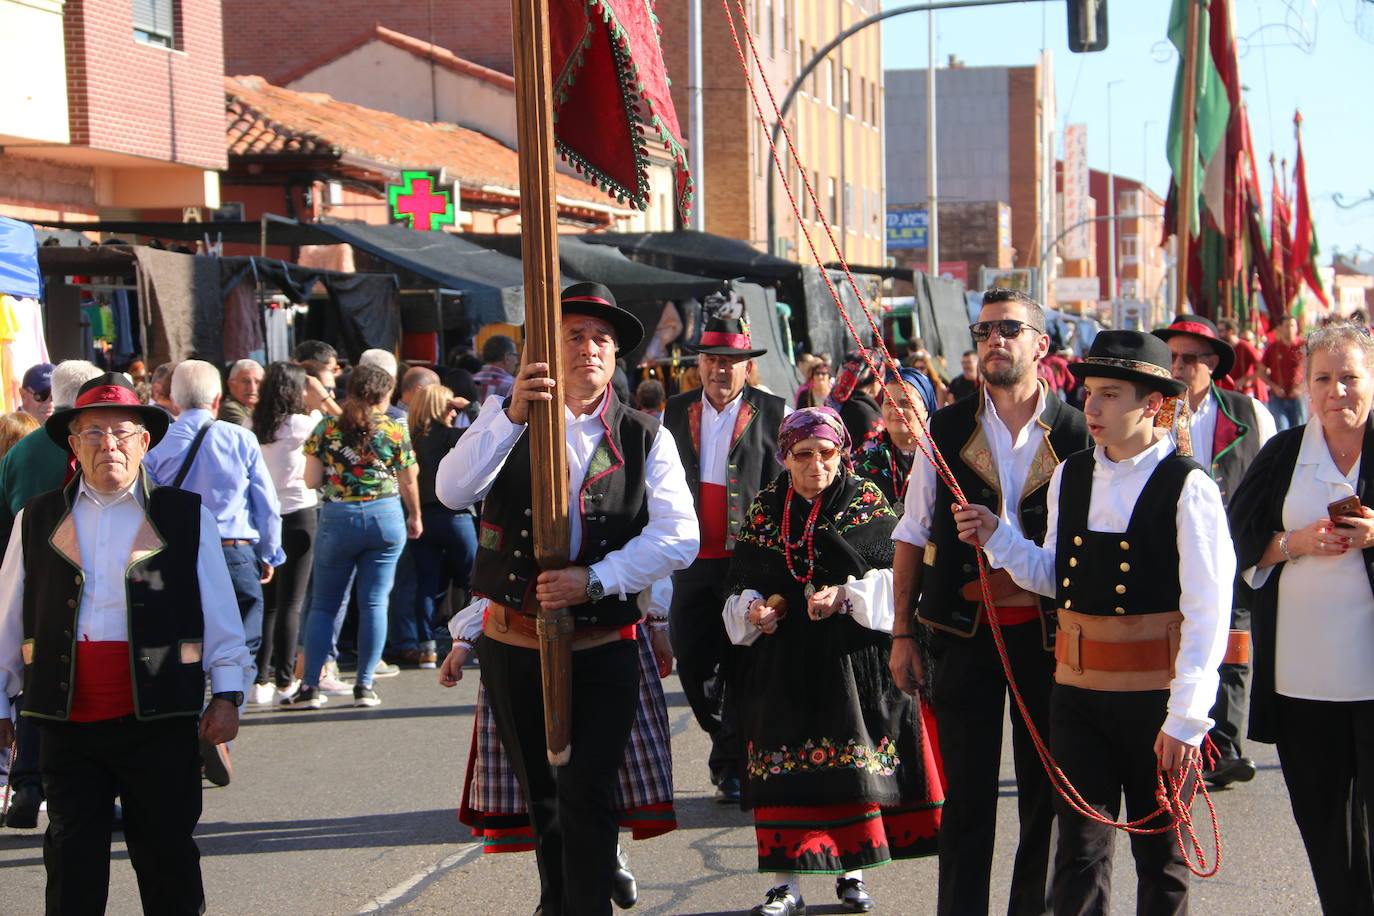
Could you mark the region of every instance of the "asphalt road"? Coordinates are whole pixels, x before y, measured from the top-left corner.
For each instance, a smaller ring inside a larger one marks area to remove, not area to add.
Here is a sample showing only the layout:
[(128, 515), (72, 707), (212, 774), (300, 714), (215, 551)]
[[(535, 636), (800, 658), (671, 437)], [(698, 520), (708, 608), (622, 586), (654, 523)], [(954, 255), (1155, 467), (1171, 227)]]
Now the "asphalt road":
[[(223, 790), (207, 785), (198, 835), (210, 913), (261, 916), (529, 916), (536, 904), (538, 883), (532, 854), (483, 855), (454, 815), (468, 751), (477, 671), (451, 691), (437, 687), (434, 672), (407, 671), (377, 684), (384, 705), (371, 710), (337, 705), (316, 711), (249, 711), (233, 750), (235, 781)], [(714, 802), (706, 775), (707, 747), (673, 675), (665, 684), (673, 727), (679, 830), (638, 844), (625, 838), (641, 888), (636, 914), (741, 914), (760, 901), (769, 879), (756, 873), (750, 816)], [(1272, 748), (1254, 747), (1262, 771), (1253, 783), (1215, 794), (1225, 848), (1220, 875), (1193, 883), (1192, 912), (1209, 916), (1319, 913), (1315, 893)], [(0, 915), (31, 916), (42, 913), (42, 815), (38, 831), (0, 830)], [(871, 869), (865, 878), (882, 914), (926, 914), (934, 911), (936, 864), (932, 858)], [(1000, 838), (994, 867), (993, 912), (1005, 901), (1015, 830), (1014, 788), (1005, 760)], [(115, 842), (109, 916), (131, 916), (140, 912), (134, 878), (122, 842)], [(1128, 842), (1117, 842), (1113, 910), (1134, 912), (1134, 883)], [(830, 880), (816, 875), (804, 883), (809, 914), (838, 913)]]

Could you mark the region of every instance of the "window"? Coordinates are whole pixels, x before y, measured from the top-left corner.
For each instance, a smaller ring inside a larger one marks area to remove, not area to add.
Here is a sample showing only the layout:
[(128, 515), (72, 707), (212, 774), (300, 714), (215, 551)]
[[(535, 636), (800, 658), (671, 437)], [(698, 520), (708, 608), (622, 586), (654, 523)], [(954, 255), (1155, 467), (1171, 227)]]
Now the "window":
[(776, 24), (772, 0), (764, 0), (762, 7), (762, 14), (765, 19), (764, 25), (767, 38), (767, 48), (769, 59), (775, 58), (777, 45)]
[[(806, 53), (806, 45), (804, 41), (798, 40), (793, 73), (794, 82), (799, 77), (808, 60)], [(812, 87), (804, 83), (799, 88), (799, 92), (807, 95)]]
[(846, 181), (843, 186), (844, 204), (844, 220), (846, 231), (855, 231), (855, 204), (852, 184)]
[(846, 67), (842, 69), (842, 102), (844, 114), (853, 117), (851, 89), (851, 72), (850, 68)]
[[(819, 174), (817, 170), (813, 170), (811, 176), (810, 187), (810, 191), (806, 192), (808, 199), (814, 194), (819, 202), (820, 189)], [(817, 209), (813, 209), (812, 214), (812, 218), (819, 222), (821, 215)]]
[(1134, 235), (1124, 235), (1119, 238), (1119, 245), (1121, 256), (1121, 264), (1126, 265), (1137, 264), (1139, 260), (1138, 255), (1138, 236)]
[(871, 94), (870, 107), (871, 107), (870, 118), (870, 124), (875, 128), (879, 127), (880, 122), (879, 118), (882, 105), (881, 91), (875, 83), (874, 90)]
[(838, 206), (836, 182), (832, 176), (827, 179), (827, 219), (832, 225), (837, 221), (838, 213)]
[(834, 108), (836, 103), (835, 80), (834, 64), (832, 60), (828, 58), (824, 61), (824, 76), (826, 88), (826, 102), (830, 107)]
[(175, 48), (175, 27), (176, 15), (175, 0), (133, 0), (132, 8), (133, 30), (134, 38), (139, 41), (168, 48)]
[[(815, 98), (820, 99), (818, 90), (819, 82), (819, 73), (823, 70), (823, 66), (818, 66), (811, 71), (810, 78), (810, 94)], [(806, 59), (808, 62), (815, 56), (816, 50), (815, 46), (810, 46), (806, 55)]]

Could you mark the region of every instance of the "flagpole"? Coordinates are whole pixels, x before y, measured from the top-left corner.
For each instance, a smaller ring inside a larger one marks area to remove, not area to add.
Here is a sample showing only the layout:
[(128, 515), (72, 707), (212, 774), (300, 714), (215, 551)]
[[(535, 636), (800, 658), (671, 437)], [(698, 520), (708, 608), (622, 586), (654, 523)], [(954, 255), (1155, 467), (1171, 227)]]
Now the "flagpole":
[(1189, 7), (1183, 64), (1184, 76), (1182, 107), (1183, 115), (1182, 152), (1180, 160), (1184, 166), (1178, 184), (1175, 242), (1176, 250), (1176, 283), (1175, 304), (1176, 314), (1187, 314), (1188, 271), (1191, 237), (1191, 212), (1196, 203), (1194, 189), (1196, 164), (1196, 90), (1197, 45), (1199, 26), (1199, 0), (1189, 0)]
[[(548, 376), (558, 381), (552, 402), (532, 402), (528, 425), (530, 444), (532, 528), (537, 563), (542, 571), (566, 567), (569, 551), (568, 495), (560, 339), (559, 270), (556, 203), (554, 197), (554, 147), (551, 48), (548, 0), (511, 0), (517, 121), (527, 361), (548, 363)], [(552, 765), (561, 765), (569, 760), (571, 634), (573, 621), (567, 608), (550, 611), (540, 607), (538, 622), (548, 758)]]

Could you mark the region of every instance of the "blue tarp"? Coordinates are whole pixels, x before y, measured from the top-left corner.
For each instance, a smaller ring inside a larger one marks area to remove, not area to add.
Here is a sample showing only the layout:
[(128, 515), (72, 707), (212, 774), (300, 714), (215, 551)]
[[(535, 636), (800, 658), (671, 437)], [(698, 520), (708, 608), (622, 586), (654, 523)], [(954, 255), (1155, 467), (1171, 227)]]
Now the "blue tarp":
[(33, 227), (28, 223), (6, 217), (0, 217), (0, 294), (7, 294), (22, 298), (42, 298), (42, 281), (38, 266), (36, 237)]

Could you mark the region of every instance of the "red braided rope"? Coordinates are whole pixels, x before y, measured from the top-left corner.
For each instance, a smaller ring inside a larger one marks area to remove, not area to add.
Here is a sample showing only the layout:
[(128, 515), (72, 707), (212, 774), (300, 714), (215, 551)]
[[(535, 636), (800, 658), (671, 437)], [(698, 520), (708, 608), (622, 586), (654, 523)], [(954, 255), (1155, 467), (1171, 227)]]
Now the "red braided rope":
[[(1157, 773), (1157, 811), (1133, 821), (1115, 821), (1090, 807), (1054, 759), (1032, 719), (1015, 679), (990, 590), (986, 557), (981, 549), (976, 551), (983, 603), (1009, 688), (1038, 755), (1053, 785), (1072, 810), (1090, 820), (1134, 834), (1149, 835), (1174, 830), (1179, 849), (1191, 871), (1200, 877), (1214, 876), (1220, 867), (1222, 843), (1215, 807), (1204, 783), (1200, 760), (1190, 760), (1173, 773)], [(751, 73), (750, 57), (757, 69), (777, 123), (781, 128), (790, 161), (796, 166), (803, 185), (841, 267), (862, 308), (885, 367), (895, 372), (897, 365), (853, 275), (812, 186), (779, 107), (756, 46), (743, 0), (735, 0), (750, 56), (746, 57), (728, 0), (721, 2), (753, 106), (774, 166), (807, 245), (847, 329), (868, 368), (881, 378), (884, 374), (863, 346), (862, 340), (817, 251), (816, 244), (804, 222), (776, 144), (772, 139)], [(959, 504), (968, 503), (955, 477), (930, 435), (926, 421), (912, 410), (922, 434), (918, 434), (902, 410), (898, 416)], [(1192, 820), (1191, 807), (1199, 790), (1207, 806), (1215, 842), (1215, 857), (1210, 868)], [(1164, 814), (1165, 823), (1152, 828), (1143, 825)], [(903, 387), (908, 409), (913, 406)], [(1188, 848), (1197, 859), (1195, 865)]]

